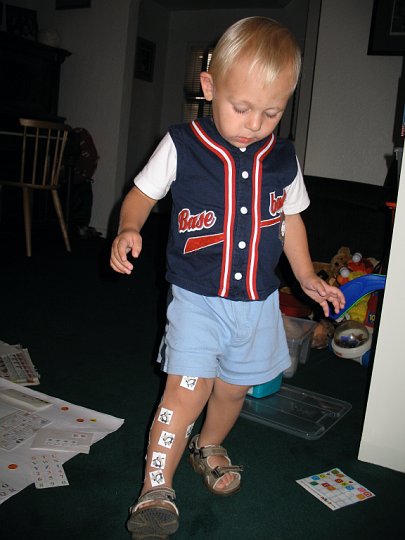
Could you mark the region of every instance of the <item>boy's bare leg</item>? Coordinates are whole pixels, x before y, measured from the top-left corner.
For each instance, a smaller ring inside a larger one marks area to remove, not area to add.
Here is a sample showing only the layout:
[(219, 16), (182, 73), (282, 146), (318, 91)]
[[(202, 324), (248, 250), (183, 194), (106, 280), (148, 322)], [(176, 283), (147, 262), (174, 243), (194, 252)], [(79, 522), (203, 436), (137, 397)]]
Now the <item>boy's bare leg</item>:
[(211, 394), (215, 379), (198, 378), (194, 386), (192, 378), (185, 378), (175, 375), (168, 375), (162, 400), (157, 409), (152, 427), (149, 436), (149, 443), (147, 452), (144, 483), (141, 495), (150, 490), (157, 487), (172, 487), (174, 473), (183, 454), (188, 440), (187, 430), (190, 429), (203, 410)]
[[(216, 377), (214, 383), (213, 390), (208, 402), (206, 417), (198, 441), (199, 448), (209, 445), (221, 445), (235, 423), (240, 413), (248, 390), (251, 386), (240, 386), (227, 383)], [(219, 456), (210, 456), (210, 462), (214, 467), (228, 465), (226, 458)], [(232, 473), (227, 473), (216, 486), (219, 488), (225, 488), (233, 479)]]

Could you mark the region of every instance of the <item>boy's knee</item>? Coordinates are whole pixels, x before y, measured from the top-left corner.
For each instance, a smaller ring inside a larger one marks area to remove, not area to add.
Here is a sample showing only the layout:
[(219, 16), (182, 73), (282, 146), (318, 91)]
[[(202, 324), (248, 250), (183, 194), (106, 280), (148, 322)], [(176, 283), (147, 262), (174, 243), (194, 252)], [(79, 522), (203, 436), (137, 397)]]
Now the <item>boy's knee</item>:
[(191, 407), (189, 406), (203, 407), (206, 403), (211, 395), (214, 383), (214, 379), (191, 377), (185, 377), (174, 375), (168, 375), (164, 394), (163, 398), (163, 402), (168, 401), (173, 401), (180, 407), (184, 406)]
[(232, 400), (237, 401), (245, 398), (250, 386), (238, 385), (227, 383), (219, 379), (215, 379), (214, 390), (215, 395), (220, 397), (226, 400)]

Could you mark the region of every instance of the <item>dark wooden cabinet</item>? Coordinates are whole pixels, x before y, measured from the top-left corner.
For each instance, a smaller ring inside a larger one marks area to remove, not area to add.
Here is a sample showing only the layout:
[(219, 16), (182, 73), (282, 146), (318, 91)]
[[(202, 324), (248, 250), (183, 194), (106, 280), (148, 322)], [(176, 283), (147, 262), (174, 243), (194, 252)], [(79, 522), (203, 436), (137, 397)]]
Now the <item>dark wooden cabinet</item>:
[(61, 120), (58, 114), (59, 84), (61, 65), (71, 53), (66, 50), (49, 46), (30, 40), (11, 35), (0, 31), (0, 130), (12, 129), (18, 124), (18, 117), (37, 118), (51, 120)]

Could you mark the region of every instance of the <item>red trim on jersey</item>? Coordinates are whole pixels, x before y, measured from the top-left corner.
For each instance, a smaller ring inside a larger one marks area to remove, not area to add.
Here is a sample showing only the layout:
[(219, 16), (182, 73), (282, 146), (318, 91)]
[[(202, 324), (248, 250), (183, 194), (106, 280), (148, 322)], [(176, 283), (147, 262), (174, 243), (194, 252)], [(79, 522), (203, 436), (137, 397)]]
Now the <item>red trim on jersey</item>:
[(281, 221), (281, 216), (278, 216), (278, 217), (265, 220), (262, 220), (260, 223), (260, 228), (270, 227), (271, 226), (275, 225)]
[(262, 177), (263, 161), (266, 156), (270, 153), (274, 146), (276, 138), (273, 134), (263, 147), (257, 151), (254, 157), (252, 180), (252, 228), (249, 249), (249, 256), (247, 270), (246, 281), (247, 293), (250, 300), (257, 300), (259, 296), (257, 290), (257, 278), (258, 256), (261, 228), (262, 224), (261, 219), (261, 195)]
[(233, 234), (235, 214), (235, 172), (236, 168), (233, 158), (227, 149), (221, 146), (208, 136), (196, 121), (192, 121), (191, 126), (194, 133), (203, 145), (216, 155), (222, 161), (224, 168), (224, 200), (225, 204), (224, 217), (224, 228), (223, 237), (224, 243), (223, 248), (220, 284), (218, 295), (222, 297), (227, 297), (229, 293), (231, 269), (233, 246)]
[(185, 244), (184, 250), (183, 252), (184, 254), (199, 250), (220, 243), (224, 241), (224, 233), (217, 233), (217, 234), (201, 236), (197, 237), (192, 237), (188, 238)]

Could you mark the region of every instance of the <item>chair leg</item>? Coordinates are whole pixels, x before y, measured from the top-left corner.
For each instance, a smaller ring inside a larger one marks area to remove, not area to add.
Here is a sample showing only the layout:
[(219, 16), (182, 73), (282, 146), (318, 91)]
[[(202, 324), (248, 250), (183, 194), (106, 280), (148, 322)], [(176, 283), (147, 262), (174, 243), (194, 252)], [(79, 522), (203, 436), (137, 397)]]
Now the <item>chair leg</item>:
[(63, 215), (62, 206), (60, 201), (59, 196), (56, 190), (52, 190), (52, 194), (54, 205), (59, 222), (63, 236), (66, 248), (68, 252), (71, 252), (71, 248), (67, 230)]
[(32, 253), (31, 244), (31, 194), (29, 189), (23, 188), (23, 201), (24, 221), (26, 244), (26, 252), (28, 257), (31, 257)]

